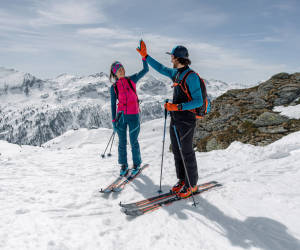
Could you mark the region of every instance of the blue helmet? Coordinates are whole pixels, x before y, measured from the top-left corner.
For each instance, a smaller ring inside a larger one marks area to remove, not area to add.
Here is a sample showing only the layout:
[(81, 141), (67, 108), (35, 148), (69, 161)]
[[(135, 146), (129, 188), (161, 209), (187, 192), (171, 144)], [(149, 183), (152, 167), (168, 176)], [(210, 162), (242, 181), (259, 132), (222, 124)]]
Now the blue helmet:
[(187, 48), (183, 46), (179, 45), (175, 47), (174, 47), (171, 52), (166, 52), (166, 54), (173, 55), (178, 58), (181, 58), (188, 59), (189, 55)]

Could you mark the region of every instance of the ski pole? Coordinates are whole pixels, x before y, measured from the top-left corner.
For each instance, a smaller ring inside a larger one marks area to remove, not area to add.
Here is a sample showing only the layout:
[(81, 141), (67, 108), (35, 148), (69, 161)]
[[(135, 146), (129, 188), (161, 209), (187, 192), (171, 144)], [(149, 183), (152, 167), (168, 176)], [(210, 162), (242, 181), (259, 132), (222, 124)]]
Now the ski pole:
[[(186, 176), (187, 176), (189, 187), (192, 188), (190, 181), (190, 180), (187, 170), (186, 165), (183, 154), (181, 145), (179, 137), (177, 132), (176, 127), (174, 124), (173, 127), (175, 134), (179, 149), (183, 164), (185, 171)], [(193, 204), (196, 208), (197, 203), (195, 201), (194, 196), (192, 191), (191, 190), (192, 197), (194, 204)]]
[(113, 143), (114, 143), (115, 133), (114, 133), (111, 144), (109, 154), (108, 152), (107, 156), (110, 157), (112, 156), (111, 151)]
[[(115, 136), (116, 132), (114, 130), (113, 132), (106, 147), (104, 153), (100, 156), (103, 158), (105, 158), (105, 154), (108, 147), (111, 141), (111, 143), (110, 151), (107, 156), (110, 157), (111, 155), (111, 151)], [(116, 117), (115, 120), (115, 121), (117, 124), (122, 114), (122, 112), (119, 112)]]
[[(163, 165), (164, 153), (165, 137), (166, 131), (166, 124), (168, 112), (165, 108), (164, 112), (164, 116), (165, 118), (164, 123), (164, 127), (163, 142), (162, 153), (161, 166), (160, 181), (160, 187), (158, 191), (158, 193), (161, 193), (162, 192), (161, 188), (162, 176)], [(170, 100), (166, 99), (165, 103), (169, 103), (167, 102)]]
[(115, 132), (113, 131), (112, 135), (111, 135), (106, 147), (104, 153), (102, 154), (101, 155), (102, 158), (105, 158), (105, 154), (108, 147), (111, 141), (114, 136)]

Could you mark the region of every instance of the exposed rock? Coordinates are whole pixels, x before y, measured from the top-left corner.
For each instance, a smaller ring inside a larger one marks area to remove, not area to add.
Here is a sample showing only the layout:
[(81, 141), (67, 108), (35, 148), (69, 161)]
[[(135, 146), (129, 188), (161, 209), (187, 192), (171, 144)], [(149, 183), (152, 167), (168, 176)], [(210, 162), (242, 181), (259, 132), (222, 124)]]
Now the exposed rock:
[(222, 145), (220, 145), (216, 139), (216, 138), (213, 137), (207, 141), (206, 148), (207, 151), (217, 150), (222, 149)]
[(265, 112), (259, 116), (254, 122), (254, 124), (258, 127), (263, 127), (275, 125), (279, 125), (289, 120), (288, 119), (288, 118), (275, 113), (269, 112)]
[(290, 77), (290, 75), (288, 73), (282, 72), (283, 73), (279, 73), (273, 76), (271, 79), (289, 79)]
[(238, 141), (255, 145), (266, 145), (273, 142), (290, 133), (300, 130), (300, 120), (290, 119), (277, 113), (272, 111), (275, 105), (285, 105), (298, 104), (300, 101), (300, 73), (291, 74), (283, 73), (279, 73), (268, 80), (252, 88), (227, 91), (225, 94), (215, 99), (212, 103), (212, 110), (207, 116), (197, 122), (197, 126), (194, 138), (194, 143), (199, 151), (207, 151), (224, 148), (228, 147), (233, 141)]
[(288, 130), (283, 128), (284, 127), (280, 127), (270, 128), (261, 127), (257, 129), (262, 133), (268, 133), (266, 134), (270, 133), (271, 134), (284, 133), (288, 132)]
[(50, 96), (48, 95), (50, 94), (46, 93), (42, 95), (41, 96), (42, 99), (46, 99)]

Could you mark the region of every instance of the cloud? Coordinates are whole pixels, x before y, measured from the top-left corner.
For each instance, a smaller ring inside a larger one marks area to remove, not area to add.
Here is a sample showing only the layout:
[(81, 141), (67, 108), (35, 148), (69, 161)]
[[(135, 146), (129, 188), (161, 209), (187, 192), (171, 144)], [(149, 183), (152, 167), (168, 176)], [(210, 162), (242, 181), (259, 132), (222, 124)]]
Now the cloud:
[(92, 28), (80, 29), (76, 32), (80, 35), (83, 35), (95, 38), (115, 39), (126, 39), (130, 40), (133, 39), (137, 39), (137, 36), (133, 35), (132, 32), (114, 28), (96, 27), (98, 28)]
[[(38, 68), (43, 68), (45, 74), (49, 77), (49, 72), (57, 71), (57, 75), (67, 70), (74, 74), (97, 70), (105, 70), (113, 60), (120, 60), (127, 65), (128, 72), (133, 72), (141, 66), (140, 56), (135, 50), (141, 37), (141, 30), (123, 28), (115, 25), (114, 20), (108, 21), (109, 16), (105, 15), (102, 8), (104, 3), (94, 0), (80, 1), (70, 0), (64, 1), (52, 0), (46, 1), (32, 0), (31, 5), (24, 8), (24, 12), (9, 10), (0, 10), (0, 29), (1, 33), (0, 52), (14, 53), (12, 59), (16, 65), (29, 55), (50, 58), (47, 62), (43, 61), (38, 65), (33, 61), (27, 64), (34, 69), (32, 73)], [(144, 32), (142, 38), (146, 41), (149, 54), (167, 66), (171, 66), (170, 59), (164, 52), (171, 50), (176, 45), (182, 44), (189, 49), (194, 69), (208, 76), (225, 80), (232, 79), (259, 80), (267, 77), (260, 77), (281, 71), (287, 71), (287, 66), (283, 64), (277, 64), (267, 60), (263, 62), (246, 52), (228, 48), (224, 46), (218, 46), (213, 43), (206, 43), (196, 38), (192, 40), (155, 33)], [(200, 22), (206, 25), (219, 26), (228, 21), (230, 16), (212, 9), (202, 9), (200, 13), (192, 10), (183, 14), (182, 22)], [(236, 36), (249, 37), (251, 41), (266, 43), (277, 43), (281, 42), (282, 37), (278, 35), (283, 33), (275, 32), (270, 34), (257, 31), (257, 33), (243, 33)], [(51, 27), (59, 24), (73, 24), (62, 27)]]
[(235, 68), (241, 70), (249, 70), (253, 71), (257, 70), (261, 71), (262, 70), (278, 69), (284, 67), (284, 64), (278, 65), (273, 65), (271, 64), (265, 65), (251, 58), (242, 55), (237, 51), (229, 50), (225, 48), (216, 46), (210, 44), (204, 43), (195, 42), (187, 44), (191, 52), (191, 56), (198, 64), (207, 68), (216, 69), (225, 68), (230, 69), (230, 68), (234, 69)]
[(272, 37), (266, 37), (259, 39), (253, 41), (256, 42), (270, 43), (274, 43), (283, 42), (283, 39)]
[(0, 45), (0, 52), (5, 53), (24, 53), (33, 54), (37, 54), (42, 51), (39, 49), (33, 46), (28, 45), (10, 44), (8, 45), (4, 45), (6, 46)]
[[(224, 47), (204, 42), (193, 41), (150, 33), (145, 33), (142, 39), (146, 42), (148, 53), (159, 61), (167, 66), (171, 66), (170, 57), (165, 54), (166, 51), (170, 51), (173, 47), (180, 44), (186, 46), (189, 50), (193, 68), (202, 72), (209, 77), (217, 77), (222, 80), (233, 81), (253, 82), (265, 79), (276, 72), (287, 71), (287, 66), (283, 64), (265, 63), (257, 60), (252, 56), (238, 50), (228, 49)], [(93, 60), (98, 60), (100, 65), (105, 65), (108, 61), (119, 60), (126, 64), (126, 68), (130, 71), (134, 71), (138, 66), (141, 61), (137, 60), (139, 56), (135, 50), (140, 39), (139, 34), (129, 30), (115, 28), (101, 27), (88, 29), (78, 29), (76, 39), (77, 43), (83, 43), (84, 46), (70, 46), (70, 49), (78, 50), (86, 56), (90, 57)], [(271, 40), (266, 38), (265, 41)], [(84, 47), (84, 52), (81, 50)], [(99, 62), (98, 58), (101, 58)]]
[(272, 5), (272, 7), (281, 11), (294, 11), (295, 9), (295, 7), (293, 3), (289, 1), (285, 1), (287, 2), (283, 2), (276, 4)]
[(106, 18), (103, 12), (99, 8), (95, 1), (83, 1), (73, 0), (61, 1), (53, 0), (49, 2), (36, 2), (35, 9), (38, 17), (30, 22), (34, 26), (52, 25), (63, 24), (87, 24), (100, 23), (105, 22)]
[(201, 6), (200, 9), (191, 10), (187, 12), (182, 13), (180, 17), (179, 22), (191, 24), (195, 23), (200, 24), (202, 28), (209, 27), (209, 28), (216, 27), (222, 25), (229, 20), (229, 16), (227, 13), (218, 11), (209, 7), (205, 6)]
[(19, 28), (29, 25), (30, 19), (29, 17), (18, 15), (16, 13), (12, 13), (12, 12), (8, 10), (4, 11), (0, 9), (0, 26), (4, 31), (4, 29), (8, 31), (10, 30), (15, 31), (15, 30), (19, 31), (20, 30)]

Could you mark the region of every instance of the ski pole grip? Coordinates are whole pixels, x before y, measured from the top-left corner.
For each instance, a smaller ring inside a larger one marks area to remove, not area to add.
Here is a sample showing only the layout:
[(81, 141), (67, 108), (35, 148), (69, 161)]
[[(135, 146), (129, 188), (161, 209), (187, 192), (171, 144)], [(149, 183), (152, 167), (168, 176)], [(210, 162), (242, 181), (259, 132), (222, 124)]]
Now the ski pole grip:
[[(164, 112), (165, 116), (165, 119), (167, 119), (168, 112), (165, 108)], [(165, 99), (165, 103), (168, 103), (169, 101), (169, 99)]]

